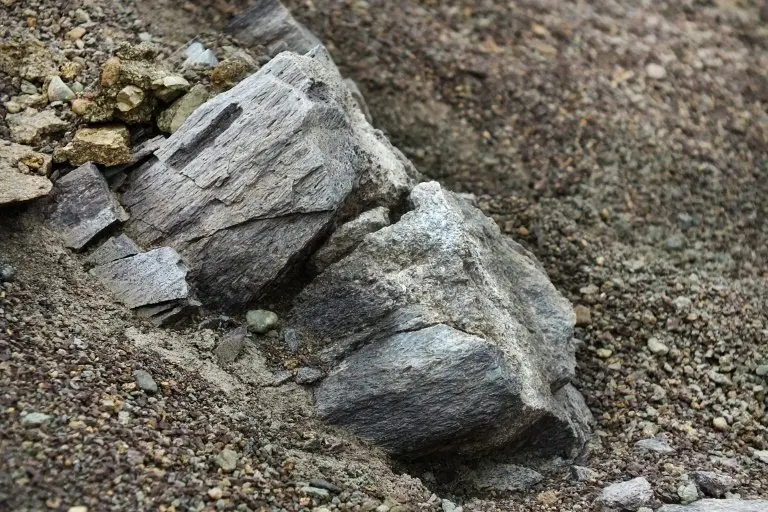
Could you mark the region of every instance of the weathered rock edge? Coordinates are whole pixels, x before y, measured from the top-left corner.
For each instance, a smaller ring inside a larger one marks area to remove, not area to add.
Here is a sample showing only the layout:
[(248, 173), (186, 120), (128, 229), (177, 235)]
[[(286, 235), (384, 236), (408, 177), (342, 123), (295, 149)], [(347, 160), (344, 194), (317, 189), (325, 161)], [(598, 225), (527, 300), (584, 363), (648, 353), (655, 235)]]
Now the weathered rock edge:
[(500, 232), (495, 223), (471, 205), (434, 182), (418, 184), (409, 195), (412, 208), (396, 223), (365, 236), (356, 249), (316, 277), (298, 296), (288, 322), (317, 349), (327, 363), (342, 362), (315, 390), (319, 415), (387, 448), (392, 453), (413, 457), (443, 453), (473, 456), (493, 450), (527, 448), (546, 456), (578, 457), (586, 445), (591, 417), (580, 395), (569, 383), (576, 370), (572, 334), (575, 317), (570, 303), (558, 293), (532, 255)]
[(126, 229), (141, 246), (173, 246), (190, 266), (190, 278), (208, 303), (230, 309), (241, 308), (285, 286), (287, 277), (301, 269), (317, 245), (332, 229), (335, 222), (371, 205), (392, 206), (398, 204), (416, 182), (417, 172), (406, 158), (388, 142), (383, 134), (369, 125), (324, 49), (319, 47), (307, 55), (283, 53), (229, 91), (205, 103), (154, 153), (156, 157), (133, 173), (122, 203), (132, 212)]

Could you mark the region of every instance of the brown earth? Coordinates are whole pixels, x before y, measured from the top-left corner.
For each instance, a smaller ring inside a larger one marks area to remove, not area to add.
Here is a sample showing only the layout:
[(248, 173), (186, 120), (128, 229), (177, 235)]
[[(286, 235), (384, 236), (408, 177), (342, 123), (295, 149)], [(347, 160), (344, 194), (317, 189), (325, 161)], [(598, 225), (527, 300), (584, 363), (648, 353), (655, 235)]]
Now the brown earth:
[[(766, 230), (768, 151), (768, 25), (760, 19), (758, 3), (726, 1), (641, 2), (600, 0), (593, 2), (407, 1), (397, 2), (317, 0), (286, 2), (328, 46), (341, 70), (360, 84), (376, 121), (425, 173), (460, 191), (476, 193), (480, 207), (542, 260), (556, 285), (581, 309), (579, 386), (598, 421), (588, 465), (600, 474), (596, 483), (571, 482), (565, 470), (529, 492), (502, 496), (456, 497), (469, 510), (594, 510), (594, 498), (605, 484), (643, 475), (652, 482), (658, 502), (677, 502), (681, 475), (696, 469), (721, 470), (737, 479), (740, 496), (768, 498), (768, 469), (752, 452), (768, 448), (765, 380), (756, 374), (756, 366), (768, 364)], [(0, 498), (14, 510), (39, 510), (47, 499), (54, 510), (85, 503), (93, 510), (216, 507), (207, 490), (217, 486), (232, 494), (222, 506), (298, 510), (297, 480), (322, 476), (344, 487), (348, 503), (395, 497), (418, 508), (431, 494), (407, 476), (392, 475), (382, 456), (307, 419), (311, 410), (298, 390), (285, 408), (276, 397), (242, 388), (220, 391), (201, 367), (170, 363), (173, 350), (163, 353), (139, 347), (129, 334), (137, 322), (86, 279), (76, 259), (41, 231), (36, 215), (4, 210), (0, 221), (0, 259), (17, 267), (17, 281), (0, 287), (0, 353), (4, 479), (0, 480)], [(243, 3), (141, 2), (118, 2), (122, 15), (98, 21), (127, 39), (147, 30), (170, 51), (200, 32), (211, 34)], [(201, 330), (165, 333), (142, 325), (142, 331), (198, 361)], [(211, 460), (227, 444), (244, 454), (243, 476), (226, 477)], [(25, 9), (56, 11), (57, 1), (17, 4), (1, 26), (7, 33), (25, 28)], [(137, 367), (148, 368), (162, 386), (161, 398), (147, 397), (129, 386)], [(643, 453), (633, 443), (657, 432), (678, 450), (670, 455)], [(57, 417), (48, 429), (21, 428), (19, 412), (36, 410)], [(133, 414), (128, 426), (118, 423), (114, 396)], [(653, 337), (670, 348), (666, 355), (652, 353), (646, 344)], [(96, 376), (84, 389), (71, 389), (85, 370)], [(451, 490), (418, 474), (428, 487), (450, 498)], [(244, 470), (246, 462), (267, 476), (268, 486)], [(19, 86), (4, 78), (0, 94)], [(713, 427), (717, 416), (729, 423), (724, 431)], [(88, 341), (87, 349), (77, 349), (73, 336)], [(108, 0), (92, 0), (88, 5), (112, 6)], [(330, 452), (335, 463), (318, 464)]]

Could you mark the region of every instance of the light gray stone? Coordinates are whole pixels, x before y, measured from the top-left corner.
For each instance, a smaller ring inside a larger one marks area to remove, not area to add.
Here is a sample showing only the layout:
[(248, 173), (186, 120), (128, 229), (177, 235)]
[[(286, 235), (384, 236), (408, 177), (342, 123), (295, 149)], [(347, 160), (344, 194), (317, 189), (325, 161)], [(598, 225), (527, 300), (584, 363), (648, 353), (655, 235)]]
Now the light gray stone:
[(575, 364), (573, 339), (574, 314), (570, 303), (558, 293), (532, 255), (501, 233), (495, 223), (472, 206), (433, 182), (416, 185), (410, 197), (412, 211), (405, 213), (397, 223), (367, 235), (351, 254), (326, 269), (298, 295), (288, 321), (312, 347), (325, 347), (320, 357), (329, 362), (344, 359), (314, 391), (320, 416), (400, 455), (417, 457), (437, 452), (474, 456), (503, 447), (517, 447), (541, 454), (575, 457), (585, 448), (591, 417), (580, 395), (569, 383)]
[(571, 475), (574, 480), (582, 482), (588, 482), (592, 483), (597, 481), (599, 476), (597, 472), (590, 468), (582, 466), (575, 465), (571, 467)]
[(186, 279), (187, 269), (177, 252), (170, 248), (163, 247), (148, 252), (117, 260), (91, 269), (89, 273), (101, 281), (116, 297), (120, 301), (130, 308), (150, 305), (187, 298), (189, 291)]
[(688, 505), (665, 505), (658, 509), (657, 512), (764, 512), (768, 510), (768, 500), (748, 500), (726, 499), (703, 499)]
[(183, 64), (184, 67), (193, 68), (201, 67), (206, 68), (213, 68), (218, 64), (218, 60), (210, 49), (206, 49), (200, 42), (193, 42), (186, 50), (186, 55), (187, 57)]
[(108, 263), (120, 259), (138, 254), (141, 250), (134, 241), (124, 234), (121, 234), (117, 236), (111, 237), (92, 252), (85, 259), (86, 263), (94, 266)]
[(60, 101), (68, 101), (74, 98), (74, 93), (62, 80), (59, 76), (53, 76), (50, 81), (47, 90), (47, 94), (49, 102)]
[(390, 224), (388, 208), (378, 207), (371, 210), (364, 212), (354, 219), (340, 226), (331, 236), (328, 240), (313, 256), (313, 262), (316, 269), (321, 271), (351, 252), (363, 239), (368, 234), (374, 232)]
[(631, 480), (612, 484), (603, 489), (597, 502), (607, 507), (634, 510), (641, 506), (649, 503), (653, 499), (654, 494), (650, 484), (644, 477), (638, 477)]
[(687, 504), (696, 501), (699, 497), (697, 486), (694, 482), (683, 482), (677, 489), (677, 493), (682, 503)]
[(635, 447), (641, 450), (654, 452), (662, 454), (670, 454), (675, 452), (675, 449), (669, 445), (665, 439), (653, 437), (635, 442)]
[(133, 372), (133, 374), (136, 382), (139, 387), (144, 391), (149, 394), (157, 393), (158, 387), (152, 376), (148, 372), (144, 370), (137, 370)]
[(216, 456), (215, 461), (218, 466), (226, 473), (230, 473), (234, 471), (237, 467), (238, 460), (239, 458), (238, 453), (233, 450), (229, 449), (224, 449)]
[(122, 200), (134, 217), (127, 230), (141, 245), (168, 245), (179, 251), (191, 267), (190, 277), (206, 301), (223, 307), (242, 307), (279, 289), (296, 272), (303, 268), (310, 253), (331, 228), (346, 205), (386, 205), (397, 203), (415, 182), (416, 170), (383, 136), (366, 122), (336, 70), (328, 67), (323, 50), (307, 56), (283, 53), (236, 86), (203, 104), (155, 154), (156, 158), (133, 172)]
[(110, 191), (106, 180), (94, 164), (87, 162), (56, 181), (54, 189), (54, 204), (48, 218), (48, 227), (61, 234), (66, 246), (75, 249), (81, 249), (98, 234), (116, 222), (126, 220), (127, 215)]
[(228, 332), (221, 340), (214, 350), (214, 352), (220, 364), (228, 364), (234, 362), (244, 347), (247, 334), (247, 326), (242, 326)]
[(255, 333), (262, 334), (266, 333), (271, 330), (277, 328), (279, 322), (279, 318), (274, 312), (263, 310), (251, 310), (246, 313), (246, 321), (248, 325), (248, 329)]
[(289, 51), (299, 53), (305, 53), (322, 43), (307, 29), (294, 19), (287, 8), (278, 0), (257, 0), (251, 3), (250, 7), (232, 21), (226, 29), (242, 42), (251, 45), (264, 45), (272, 56), (284, 51)]
[(736, 480), (728, 475), (717, 471), (695, 471), (690, 473), (690, 477), (700, 490), (706, 495), (714, 497), (721, 497), (736, 486)]
[(53, 416), (38, 412), (33, 412), (25, 415), (21, 417), (21, 424), (28, 427), (38, 427), (51, 422), (53, 420)]

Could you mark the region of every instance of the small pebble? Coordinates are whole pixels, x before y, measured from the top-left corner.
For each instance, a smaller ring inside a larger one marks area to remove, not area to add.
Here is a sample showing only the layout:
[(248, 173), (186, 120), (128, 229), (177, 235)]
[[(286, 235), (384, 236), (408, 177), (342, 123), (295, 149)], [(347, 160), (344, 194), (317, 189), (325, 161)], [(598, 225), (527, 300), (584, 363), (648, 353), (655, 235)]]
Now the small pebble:
[(0, 282), (10, 282), (14, 280), (16, 271), (14, 267), (8, 264), (0, 263)]
[(52, 420), (52, 416), (43, 413), (37, 412), (34, 412), (27, 414), (21, 418), (21, 424), (25, 426), (33, 427), (37, 427), (48, 423)]
[(647, 342), (648, 349), (654, 354), (661, 355), (666, 355), (669, 351), (669, 347), (654, 337), (650, 337)]
[(207, 494), (211, 499), (216, 500), (220, 499), (223, 495), (223, 492), (221, 488), (217, 487), (212, 487), (214, 488), (209, 489)]
[(675, 449), (668, 444), (666, 440), (659, 438), (650, 438), (641, 440), (635, 443), (635, 447), (639, 449), (664, 454), (674, 453)]
[(729, 427), (727, 420), (723, 417), (715, 417), (712, 423), (713, 427), (717, 430), (722, 431), (726, 431), (730, 428)]
[(297, 372), (295, 380), (299, 384), (311, 384), (319, 380), (323, 377), (323, 372), (315, 368), (307, 367), (301, 367)]
[(158, 391), (158, 387), (156, 383), (150, 374), (144, 370), (136, 370), (133, 374), (135, 379), (138, 386), (147, 393), (152, 394), (156, 393)]
[(613, 353), (611, 349), (602, 348), (596, 350), (596, 354), (599, 358), (603, 359), (607, 359), (611, 357)]
[(687, 504), (694, 502), (698, 499), (698, 491), (696, 485), (692, 482), (688, 482), (690, 483), (685, 483), (679, 486), (677, 490), (677, 493), (680, 498), (682, 503)]
[(75, 96), (73, 91), (64, 83), (60, 77), (54, 75), (50, 81), (47, 90), (47, 94), (49, 102), (64, 101), (72, 100)]
[(224, 449), (216, 456), (215, 461), (218, 466), (225, 472), (231, 472), (235, 470), (237, 466), (238, 458), (238, 453), (230, 449)]
[(278, 316), (274, 312), (263, 310), (252, 310), (247, 312), (246, 317), (246, 321), (250, 330), (256, 333), (263, 334), (277, 327), (279, 320)]
[(591, 324), (591, 312), (589, 308), (585, 306), (581, 305), (577, 305), (574, 309), (575, 314), (576, 318), (576, 326), (583, 326)]
[(649, 77), (653, 79), (660, 80), (666, 78), (666, 71), (664, 67), (655, 63), (651, 63), (646, 66), (646, 72)]

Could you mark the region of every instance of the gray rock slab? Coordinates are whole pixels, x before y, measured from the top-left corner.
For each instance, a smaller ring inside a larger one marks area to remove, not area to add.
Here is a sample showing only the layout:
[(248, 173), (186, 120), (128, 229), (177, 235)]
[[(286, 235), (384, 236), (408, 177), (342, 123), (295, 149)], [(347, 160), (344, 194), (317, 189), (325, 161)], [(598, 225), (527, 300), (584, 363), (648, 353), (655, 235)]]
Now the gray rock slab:
[(305, 53), (322, 43), (306, 28), (292, 17), (288, 9), (278, 0), (257, 0), (251, 3), (250, 7), (234, 19), (226, 29), (242, 42), (253, 45), (264, 45), (272, 56), (284, 51), (289, 51), (297, 53)]
[(224, 307), (243, 307), (280, 289), (293, 273), (303, 268), (310, 254), (350, 203), (365, 209), (367, 204), (382, 205), (398, 202), (415, 182), (416, 170), (380, 133), (368, 124), (337, 71), (327, 65), (327, 55), (320, 49), (308, 56), (281, 53), (253, 75), (199, 107), (146, 164), (133, 171), (122, 198), (132, 217), (126, 229), (141, 246), (164, 245), (176, 248), (190, 266), (190, 278), (205, 301)]
[(649, 503), (653, 499), (654, 494), (650, 484), (644, 477), (638, 477), (631, 480), (612, 484), (604, 488), (598, 498), (598, 503), (611, 508), (634, 510)]
[(92, 252), (84, 259), (86, 263), (92, 265), (96, 265), (105, 264), (120, 259), (138, 254), (141, 250), (136, 243), (123, 233), (117, 236), (111, 237)]
[(189, 291), (186, 280), (187, 270), (178, 253), (169, 247), (163, 247), (148, 252), (117, 260), (104, 265), (99, 265), (88, 272), (98, 279), (113, 293), (120, 302), (131, 308), (161, 303), (188, 297)]
[(411, 208), (398, 222), (370, 234), (346, 257), (331, 265), (299, 294), (287, 321), (312, 347), (325, 347), (319, 357), (338, 366), (314, 391), (320, 416), (404, 456), (418, 457), (437, 452), (476, 457), (485, 452), (502, 449), (535, 451), (539, 455), (577, 456), (586, 444), (591, 416), (581, 396), (569, 383), (575, 363), (572, 335), (575, 318), (571, 304), (558, 293), (532, 255), (501, 233), (495, 223), (471, 205), (433, 182), (418, 184), (410, 195)]
[(686, 505), (665, 505), (658, 509), (657, 512), (764, 512), (768, 511), (768, 500), (748, 500), (726, 499), (705, 499)]
[(48, 218), (48, 227), (62, 236), (66, 246), (75, 249), (81, 249), (99, 233), (116, 222), (127, 220), (127, 215), (111, 192), (105, 179), (96, 166), (87, 162), (56, 181), (53, 194), (54, 204)]

